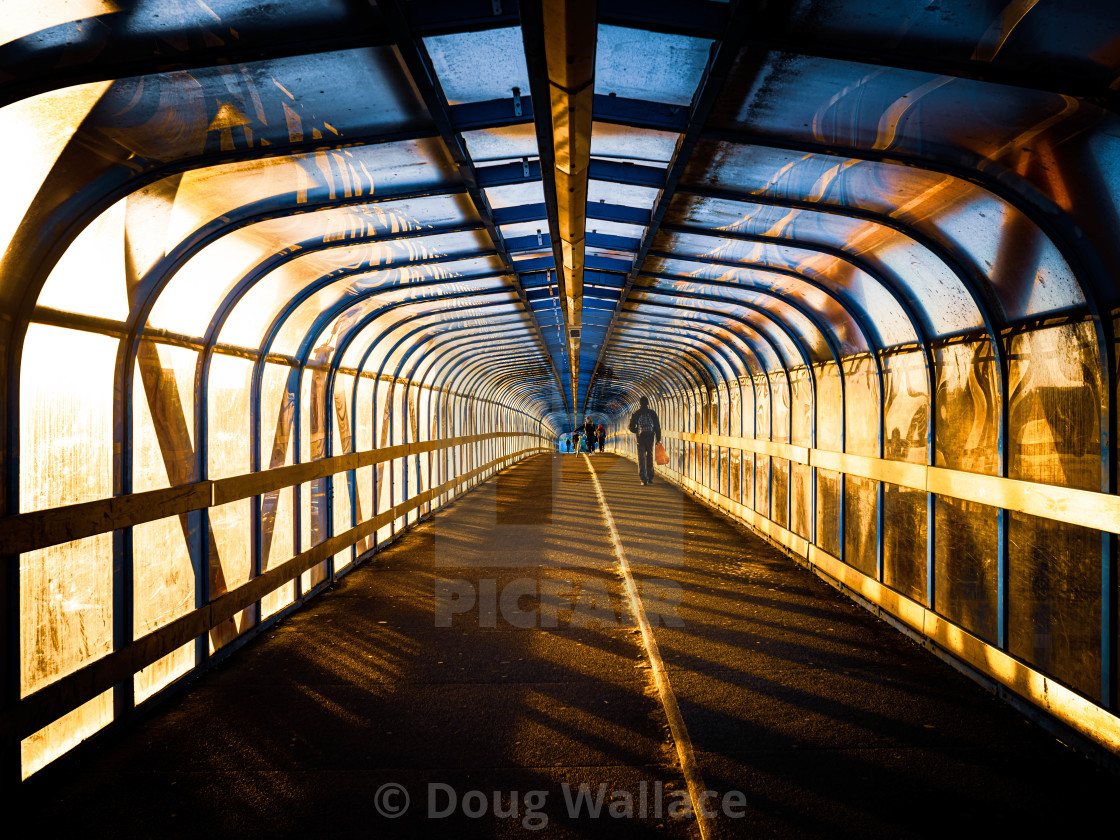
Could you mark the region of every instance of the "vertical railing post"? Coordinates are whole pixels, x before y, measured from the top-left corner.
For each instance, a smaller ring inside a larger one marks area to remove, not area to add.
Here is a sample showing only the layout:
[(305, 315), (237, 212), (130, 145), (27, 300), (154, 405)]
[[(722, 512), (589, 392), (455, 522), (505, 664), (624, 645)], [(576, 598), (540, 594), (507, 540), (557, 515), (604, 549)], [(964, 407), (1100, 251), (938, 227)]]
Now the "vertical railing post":
[[(997, 646), (1002, 650), (1007, 650), (1009, 645), (1009, 597), (1010, 511), (1000, 507), (997, 516)], [(1006, 352), (1001, 352), (1004, 348), (997, 342), (1004, 341), (1003, 337), (997, 334), (993, 339), (993, 352), (998, 373), (997, 382), (999, 410), (997, 450), (998, 458), (998, 475), (1004, 477), (1008, 476), (1009, 458), (1008, 434), (1009, 424), (1009, 390), (1007, 386), (1009, 372)]]
[[(129, 384), (133, 378), (129, 375), (128, 341), (123, 340), (119, 343), (114, 374), (115, 392), (113, 418), (114, 451), (113, 456), (113, 495), (118, 497), (128, 495), (133, 491), (132, 478), (132, 402)], [(126, 527), (112, 532), (112, 650), (120, 650), (132, 643), (134, 627), (134, 584), (132, 527)], [(113, 720), (123, 719), (131, 713), (135, 700), (134, 687), (135, 679), (131, 676), (113, 686)]]
[[(1120, 665), (1117, 647), (1120, 642), (1120, 621), (1118, 617), (1120, 586), (1117, 576), (1117, 535), (1106, 531), (1102, 533), (1101, 612), (1101, 704), (1115, 714), (1120, 710), (1117, 669)], [(1118, 433), (1117, 406), (1117, 383), (1120, 376), (1117, 366), (1116, 328), (1112, 322), (1105, 323), (1097, 319), (1103, 350), (1102, 366), (1105, 377), (1104, 391), (1107, 395), (1107, 404), (1104, 408), (1101, 441), (1102, 492), (1113, 494), (1117, 492), (1117, 462), (1115, 448), (1110, 445)]]

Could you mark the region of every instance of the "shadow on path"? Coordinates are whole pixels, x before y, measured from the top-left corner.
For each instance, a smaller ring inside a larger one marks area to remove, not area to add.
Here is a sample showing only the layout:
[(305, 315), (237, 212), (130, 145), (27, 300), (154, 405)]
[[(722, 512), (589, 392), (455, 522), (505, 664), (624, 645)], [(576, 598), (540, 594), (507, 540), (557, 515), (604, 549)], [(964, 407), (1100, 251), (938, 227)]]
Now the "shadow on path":
[[(699, 837), (694, 821), (668, 817), (684, 786), (642, 645), (623, 595), (614, 551), (583, 456), (542, 455), (515, 466), (441, 511), (143, 719), (48, 768), (24, 785), (22, 804), (55, 834), (107, 837)], [(591, 458), (653, 621), (656, 637), (706, 784), (719, 797), (742, 791), (742, 817), (712, 822), (712, 837), (967, 837), (985, 831), (1027, 833), (1112, 823), (1117, 780), (1074, 755), (975, 685), (752, 535), (662, 483), (641, 487), (633, 463), (602, 453)], [(564, 793), (583, 785), (606, 792), (600, 819), (570, 815)], [(632, 794), (634, 818), (607, 816), (612, 790)], [(398, 784), (411, 801), (404, 815), (390, 820), (380, 812), (404, 802)]]

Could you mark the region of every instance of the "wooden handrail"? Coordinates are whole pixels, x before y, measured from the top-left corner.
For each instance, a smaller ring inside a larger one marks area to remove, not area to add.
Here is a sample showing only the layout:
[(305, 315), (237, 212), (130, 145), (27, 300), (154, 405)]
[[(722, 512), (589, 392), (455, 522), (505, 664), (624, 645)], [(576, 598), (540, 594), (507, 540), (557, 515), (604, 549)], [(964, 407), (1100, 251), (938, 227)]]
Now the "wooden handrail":
[(496, 438), (538, 437), (532, 432), (496, 432), (372, 449), (215, 480), (206, 480), (183, 485), (8, 516), (0, 519), (0, 552), (10, 557), (26, 552), (226, 503), (290, 487), (350, 470), (409, 456)]
[[(24, 697), (4, 716), (2, 728), (21, 740), (117, 684), (131, 679), (132, 675), (239, 613), (282, 585), (436, 497), (468, 482), (491, 469), (499, 469), (530, 453), (543, 451), (538, 445), (504, 456), (430, 489), (302, 552), (194, 610), (145, 635), (91, 662)], [(473, 435), (456, 443), (445, 442), (449, 446), (478, 439)]]

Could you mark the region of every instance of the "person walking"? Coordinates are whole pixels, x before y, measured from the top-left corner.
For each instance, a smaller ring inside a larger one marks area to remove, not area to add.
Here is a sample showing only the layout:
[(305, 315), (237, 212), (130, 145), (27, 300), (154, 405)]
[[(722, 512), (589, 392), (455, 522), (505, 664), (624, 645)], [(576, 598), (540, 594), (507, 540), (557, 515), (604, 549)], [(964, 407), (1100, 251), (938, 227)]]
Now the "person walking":
[(586, 451), (590, 454), (594, 454), (597, 435), (596, 428), (590, 419), (586, 419), (583, 428), (584, 438), (587, 443)]
[(641, 396), (639, 402), (640, 408), (631, 415), (629, 426), (629, 431), (636, 434), (639, 472), (639, 479), (643, 485), (652, 484), (654, 473), (653, 447), (661, 442), (661, 430), (659, 418), (656, 412), (649, 407), (649, 399), (645, 396)]
[(604, 449), (606, 434), (605, 425), (601, 424), (598, 427), (598, 450), (601, 454)]

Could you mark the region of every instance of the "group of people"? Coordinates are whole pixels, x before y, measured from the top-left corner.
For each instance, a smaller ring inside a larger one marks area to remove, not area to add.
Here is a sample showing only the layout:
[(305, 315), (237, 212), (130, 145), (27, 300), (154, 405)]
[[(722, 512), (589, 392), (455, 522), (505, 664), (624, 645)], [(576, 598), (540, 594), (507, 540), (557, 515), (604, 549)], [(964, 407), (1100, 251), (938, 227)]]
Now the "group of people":
[(582, 427), (573, 432), (567, 441), (567, 452), (581, 452), (594, 453), (597, 447), (599, 452), (603, 452), (606, 436), (606, 429), (602, 424), (595, 426), (589, 419)]
[[(639, 479), (642, 485), (652, 484), (654, 476), (654, 446), (661, 443), (661, 428), (658, 414), (649, 407), (649, 399), (643, 395), (639, 401), (639, 409), (632, 414), (629, 423), (629, 432), (636, 434), (639, 472)], [(583, 426), (574, 432), (567, 440), (567, 452), (581, 452), (594, 453), (597, 445), (599, 453), (603, 451), (606, 437), (606, 428), (601, 424), (596, 426), (588, 419)]]

